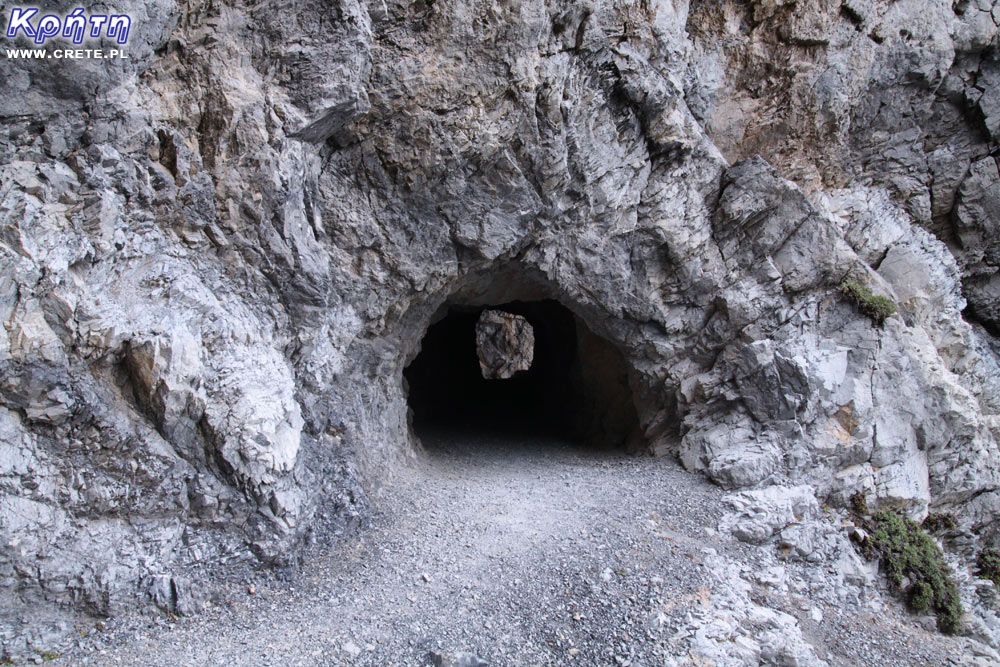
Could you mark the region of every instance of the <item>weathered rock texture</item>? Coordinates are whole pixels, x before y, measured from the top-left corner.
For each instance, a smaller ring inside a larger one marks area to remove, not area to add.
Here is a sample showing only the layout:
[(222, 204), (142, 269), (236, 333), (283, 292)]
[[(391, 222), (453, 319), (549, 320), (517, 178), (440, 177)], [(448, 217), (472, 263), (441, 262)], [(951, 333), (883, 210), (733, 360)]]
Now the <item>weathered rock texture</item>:
[(484, 310), (476, 323), (476, 345), (482, 376), (487, 379), (509, 379), (519, 371), (526, 371), (531, 367), (534, 357), (534, 331), (530, 324), (522, 316), (495, 310)]
[[(369, 493), (415, 452), (402, 376), (433, 316), (446, 304), (477, 306), (555, 298), (623, 356), (644, 442), (725, 486), (808, 485), (822, 501), (841, 504), (860, 490), (873, 506), (956, 512), (970, 545), (996, 540), (1000, 490), (998, 330), (1000, 323), (997, 139), (1000, 127), (999, 10), (986, 0), (637, 2), (336, 0), (284, 2), (123, 0), (118, 7), (135, 17), (128, 61), (0, 61), (0, 427), (0, 581), (4, 650), (14, 651), (44, 603), (111, 614), (145, 595), (175, 612), (197, 608), (199, 569), (255, 555), (273, 563), (293, 561), (296, 546), (313, 528), (365, 516)], [(878, 328), (836, 292), (848, 276), (895, 300), (899, 312)]]

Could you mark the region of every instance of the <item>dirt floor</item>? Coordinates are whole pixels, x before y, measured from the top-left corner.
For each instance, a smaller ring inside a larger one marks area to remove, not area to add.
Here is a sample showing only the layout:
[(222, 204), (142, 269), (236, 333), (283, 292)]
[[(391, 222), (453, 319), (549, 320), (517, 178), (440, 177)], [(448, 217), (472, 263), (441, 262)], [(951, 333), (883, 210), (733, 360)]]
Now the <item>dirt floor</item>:
[[(913, 622), (894, 602), (864, 601), (837, 609), (811, 599), (800, 587), (776, 584), (758, 573), (784, 568), (773, 546), (748, 546), (714, 530), (725, 509), (722, 491), (672, 461), (583, 450), (558, 439), (512, 440), (502, 436), (469, 438), (453, 435), (426, 438), (428, 453), (378, 500), (379, 512), (371, 527), (334, 550), (312, 548), (295, 578), (283, 580), (261, 572), (252, 581), (232, 584), (205, 612), (191, 618), (139, 615), (112, 620), (67, 650), (56, 662), (68, 664), (185, 665), (476, 665), (534, 665), (634, 665), (790, 663), (787, 656), (748, 651), (746, 659), (705, 657), (704, 647), (759, 640), (768, 631), (768, 614), (793, 615), (815, 657), (832, 665), (922, 665), (971, 664), (976, 661), (967, 641), (944, 637)], [(750, 583), (734, 594), (718, 563), (732, 564)]]

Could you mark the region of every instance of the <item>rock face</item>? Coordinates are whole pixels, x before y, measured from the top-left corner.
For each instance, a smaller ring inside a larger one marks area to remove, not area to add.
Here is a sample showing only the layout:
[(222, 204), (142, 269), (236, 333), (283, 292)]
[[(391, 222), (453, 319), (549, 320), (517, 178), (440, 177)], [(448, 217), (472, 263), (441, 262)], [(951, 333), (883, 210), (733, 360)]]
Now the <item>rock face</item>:
[(495, 310), (483, 310), (476, 324), (476, 345), (482, 376), (487, 379), (509, 379), (519, 371), (526, 371), (532, 366), (535, 342), (533, 329), (526, 319), (518, 315)]
[[(199, 605), (191, 584), (204, 568), (251, 557), (290, 565), (301, 540), (316, 526), (364, 520), (370, 492), (415, 454), (402, 373), (442, 306), (490, 306), (518, 300), (556, 299), (623, 358), (644, 444), (727, 487), (808, 486), (817, 499), (837, 505), (861, 491), (872, 507), (894, 506), (918, 518), (929, 510), (955, 512), (970, 545), (1000, 540), (1000, 410), (997, 138), (1000, 131), (999, 11), (985, 0), (637, 2), (435, 2), (124, 0), (118, 8), (134, 17), (127, 61), (0, 59), (0, 379), (0, 614), (4, 651), (14, 654), (44, 628), (36, 620), (46, 604), (107, 614), (147, 599), (184, 614)], [(836, 287), (850, 277), (899, 305), (881, 328), (840, 297)]]

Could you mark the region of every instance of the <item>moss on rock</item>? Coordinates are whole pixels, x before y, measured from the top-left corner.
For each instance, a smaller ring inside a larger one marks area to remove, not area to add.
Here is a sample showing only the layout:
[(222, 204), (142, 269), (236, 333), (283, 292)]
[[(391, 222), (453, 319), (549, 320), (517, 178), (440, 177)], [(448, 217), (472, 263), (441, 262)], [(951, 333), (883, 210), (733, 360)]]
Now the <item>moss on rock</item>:
[(869, 317), (876, 323), (880, 325), (890, 316), (895, 313), (897, 308), (895, 303), (887, 297), (874, 294), (868, 286), (856, 280), (847, 279), (841, 284), (839, 289), (848, 299), (856, 305), (861, 312)]

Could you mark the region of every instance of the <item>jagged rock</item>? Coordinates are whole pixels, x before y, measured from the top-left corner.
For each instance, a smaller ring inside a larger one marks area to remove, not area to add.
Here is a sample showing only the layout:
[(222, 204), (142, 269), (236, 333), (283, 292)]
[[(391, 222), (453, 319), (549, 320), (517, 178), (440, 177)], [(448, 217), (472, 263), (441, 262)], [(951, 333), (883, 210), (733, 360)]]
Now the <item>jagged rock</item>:
[(740, 540), (753, 543), (761, 543), (791, 524), (813, 517), (818, 511), (815, 490), (807, 486), (785, 488), (776, 486), (770, 486), (762, 489), (742, 492), (728, 496), (727, 501), (735, 509), (734, 513), (726, 515), (719, 524), (722, 529), (732, 533)]
[(965, 267), (966, 274), (971, 274), (972, 279), (965, 284), (965, 292), (978, 318), (995, 326), (1000, 322), (997, 297), (1000, 293), (1000, 281), (997, 276), (997, 268), (1000, 264), (1000, 243), (998, 239), (1000, 212), (1000, 174), (994, 157), (988, 156), (972, 164), (958, 192), (954, 213), (956, 232), (962, 246), (961, 259)]
[(178, 614), (184, 616), (196, 614), (202, 609), (208, 596), (203, 590), (184, 578), (175, 578), (168, 575), (156, 575), (148, 578), (146, 585), (148, 593), (154, 604), (164, 612)]
[(696, 611), (693, 618), (689, 614), (687, 626), (680, 630), (677, 636), (693, 635), (690, 641), (690, 652), (696, 659), (719, 664), (782, 664), (818, 666), (828, 664), (817, 657), (813, 649), (805, 640), (798, 621), (788, 614), (762, 606), (753, 601), (751, 584), (738, 569), (712, 552), (705, 557), (706, 570), (712, 578), (713, 611), (710, 616), (704, 611)]
[(995, 266), (1000, 263), (1000, 244), (997, 239), (997, 232), (1000, 225), (997, 220), (1000, 215), (1000, 176), (995, 159), (991, 156), (973, 163), (958, 192), (955, 210), (956, 231), (965, 251), (964, 260), (973, 265), (983, 262)]
[(519, 371), (524, 371), (530, 369), (534, 356), (534, 335), (532, 327), (523, 317), (502, 311), (484, 310), (476, 323), (476, 343), (481, 373), (485, 379), (508, 379)]

